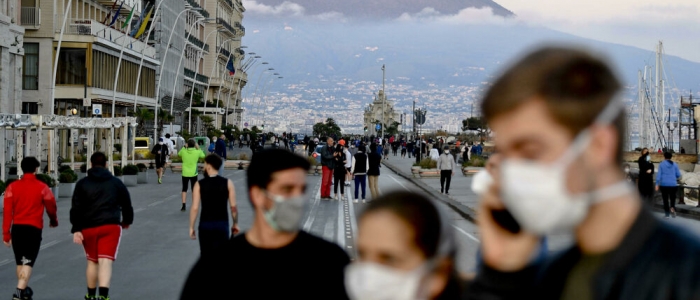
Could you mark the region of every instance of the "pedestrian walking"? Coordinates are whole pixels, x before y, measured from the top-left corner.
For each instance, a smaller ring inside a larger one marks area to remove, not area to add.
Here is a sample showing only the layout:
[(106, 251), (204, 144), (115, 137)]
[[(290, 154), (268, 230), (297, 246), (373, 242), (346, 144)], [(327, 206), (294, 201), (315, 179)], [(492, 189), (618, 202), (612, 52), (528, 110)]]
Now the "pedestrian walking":
[(415, 142), (413, 141), (411, 141), (407, 143), (406, 147), (406, 151), (409, 159), (412, 158), (413, 152), (414, 154), (414, 150)]
[(40, 250), (44, 223), (43, 214), (45, 210), (49, 218), (49, 225), (52, 229), (58, 226), (57, 209), (55, 197), (48, 186), (43, 182), (37, 179), (35, 175), (41, 165), (35, 157), (25, 157), (20, 164), (21, 169), (24, 174), (22, 178), (9, 184), (5, 191), (3, 205), (3, 241), (6, 246), (12, 248), (15, 257), (17, 281), (16, 289), (13, 295), (13, 300), (33, 300), (33, 291), (28, 285), (35, 264)]
[(321, 157), (322, 171), (322, 181), (321, 185), (320, 196), (322, 200), (328, 200), (332, 199), (330, 194), (333, 177), (333, 173), (335, 168), (334, 161), (334, 153), (333, 149), (334, 145), (334, 141), (331, 137), (327, 139), (327, 144), (323, 146), (320, 153)]
[(441, 192), (449, 196), (449, 191), (451, 180), (451, 178), (454, 174), (457, 167), (455, 159), (449, 151), (449, 146), (444, 146), (444, 152), (439, 157), (437, 161), (437, 169), (440, 170), (440, 176)]
[(239, 139), (239, 148), (240, 150), (243, 146), (245, 139), (245, 138), (243, 134), (240, 134)]
[(186, 211), (186, 201), (188, 189), (188, 185), (193, 191), (198, 177), (198, 163), (199, 159), (204, 158), (205, 154), (200, 150), (193, 138), (188, 141), (187, 147), (183, 147), (179, 152), (178, 155), (182, 160), (182, 189), (181, 198), (182, 202), (181, 211)]
[[(405, 141), (401, 141), (401, 158), (406, 158), (407, 150), (407, 143)], [(410, 156), (409, 157), (410, 159)]]
[(389, 152), (391, 145), (387, 142), (386, 142), (383, 147), (383, 155), (384, 159), (388, 160), (389, 158)]
[[(664, 206), (665, 218), (669, 218), (669, 213), (674, 219), (676, 216), (675, 208), (677, 191), (677, 182), (681, 175), (678, 165), (671, 160), (673, 155), (669, 152), (665, 152), (664, 155), (665, 160), (659, 164), (659, 166), (656, 181), (656, 191), (661, 191)], [(670, 206), (669, 203), (669, 197), (670, 199)]]
[(368, 159), (369, 165), (367, 173), (369, 181), (369, 187), (371, 195), (373, 200), (379, 197), (378, 183), (378, 179), (380, 175), (381, 162), (382, 158), (377, 152), (376, 148), (378, 147), (375, 143), (370, 146), (370, 154), (368, 155)]
[(227, 157), (227, 152), (225, 139), (225, 135), (223, 134), (222, 133), (216, 144), (215, 150), (215, 154), (219, 155), (221, 158), (223, 162), (219, 171), (219, 174), (222, 174), (224, 169), (225, 162)]
[(228, 299), (233, 297), (239, 299), (347, 299), (344, 284), (344, 270), (350, 261), (345, 251), (337, 245), (299, 229), (308, 199), (305, 193), (307, 182), (306, 174), (311, 165), (302, 157), (281, 149), (269, 149), (261, 152), (252, 158), (250, 167), (247, 171), (247, 187), (254, 218), (250, 230), (234, 237), (215, 255), (200, 258), (188, 276), (180, 299)]
[(440, 155), (438, 149), (436, 148), (432, 148), (429, 153), (430, 159), (437, 162), (438, 159)]
[(211, 154), (215, 153), (216, 148), (218, 139), (216, 136), (213, 136), (207, 150), (208, 150), (209, 154)]
[(651, 161), (651, 157), (648, 148), (642, 148), (641, 155), (638, 160), (638, 166), (639, 170), (638, 181), (637, 183), (639, 192), (642, 198), (642, 201), (648, 204), (653, 206), (653, 198), (655, 186), (654, 181), (654, 165)]
[(158, 144), (154, 145), (154, 146), (151, 152), (154, 155), (155, 159), (156, 170), (158, 178), (158, 183), (162, 185), (162, 178), (164, 171), (164, 167), (166, 163), (167, 157), (169, 157), (170, 153), (169, 147), (165, 145), (163, 138), (159, 138)]
[[(484, 262), (463, 299), (645, 299), (649, 300), (674, 299), (692, 299), (700, 295), (700, 287), (695, 280), (684, 280), (680, 278), (696, 278), (700, 269), (700, 237), (688, 229), (660, 221), (642, 204), (634, 187), (626, 181), (622, 168), (627, 124), (626, 107), (621, 95), (625, 90), (613, 71), (601, 58), (577, 48), (555, 47), (549, 46), (526, 55), (515, 63), (490, 85), (482, 101), (480, 110), (496, 136), (495, 143), (499, 157), (494, 161), (499, 175), (491, 177), (492, 185), (482, 194), (476, 214)], [(545, 262), (531, 262), (537, 255), (542, 238), (553, 233), (564, 234), (572, 237), (573, 243), (554, 256), (549, 254)], [(661, 184), (665, 185), (666, 177), (674, 185), (678, 174), (672, 162), (663, 162)]]
[(166, 156), (166, 166), (169, 162), (170, 164), (170, 156), (174, 154), (175, 152), (175, 146), (172, 140), (171, 139), (171, 135), (168, 133), (166, 133), (165, 136), (163, 143), (167, 146), (168, 150), (168, 156)]
[[(344, 199), (345, 180), (348, 172), (346, 167), (345, 167), (347, 160), (342, 144), (339, 143), (335, 148), (333, 154), (334, 159), (333, 180), (334, 190), (334, 194), (333, 198), (337, 200)], [(340, 186), (340, 194), (338, 194), (338, 186)], [(344, 143), (344, 140), (339, 141)]]
[(364, 142), (362, 142), (356, 153), (353, 158), (351, 170), (353, 177), (355, 185), (354, 194), (354, 203), (358, 203), (358, 193), (361, 186), (362, 203), (366, 203), (366, 182), (367, 172), (369, 169), (369, 161)]
[(349, 148), (347, 144), (343, 144), (343, 152), (345, 155), (345, 164), (344, 166), (346, 171), (345, 174), (345, 185), (349, 187), (350, 186), (351, 186), (350, 182), (352, 179), (352, 173), (350, 172), (352, 165), (353, 155)]
[[(215, 251), (226, 244), (231, 235), (236, 235), (239, 231), (238, 220), (238, 213), (235, 195), (235, 189), (232, 181), (219, 175), (218, 171), (223, 161), (218, 155), (208, 155), (205, 159), (204, 173), (206, 174), (205, 178), (198, 181), (193, 188), (193, 201), (190, 213), (190, 221), (189, 234), (191, 239), (197, 239), (197, 233), (195, 233), (195, 225), (199, 212), (199, 208), (201, 203), (201, 217), (199, 222), (198, 231), (200, 251), (202, 256), (215, 255)], [(231, 216), (234, 224), (229, 228), (229, 207)]]
[[(452, 227), (446, 213), (440, 210), (436, 203), (419, 194), (410, 192), (393, 192), (373, 201), (365, 207), (358, 219), (358, 258), (346, 268), (346, 288), (351, 299), (355, 300), (374, 299), (461, 299), (463, 283), (456, 269), (456, 261), (457, 247)], [(387, 263), (387, 257), (391, 257), (391, 263)]]
[[(86, 300), (109, 300), (109, 292), (112, 275), (113, 262), (117, 259), (117, 255), (123, 229), (128, 229), (133, 222), (134, 214), (129, 192), (121, 180), (113, 176), (106, 167), (107, 158), (102, 152), (96, 152), (90, 159), (92, 168), (88, 172), (86, 177), (77, 182), (73, 194), (70, 215), (74, 243), (82, 245), (87, 259), (87, 268), (86, 273), (87, 289)], [(99, 297), (97, 291), (99, 286)]]

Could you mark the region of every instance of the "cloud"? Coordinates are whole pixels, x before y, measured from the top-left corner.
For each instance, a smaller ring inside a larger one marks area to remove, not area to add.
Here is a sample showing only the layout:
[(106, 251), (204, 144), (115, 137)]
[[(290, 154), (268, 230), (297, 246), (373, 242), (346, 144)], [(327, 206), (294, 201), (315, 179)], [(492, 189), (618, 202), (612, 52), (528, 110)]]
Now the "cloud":
[(379, 48), (375, 46), (376, 47), (368, 47), (370, 46), (363, 48), (368, 51), (373, 52), (377, 51)]
[(276, 6), (265, 5), (254, 0), (243, 0), (243, 6), (246, 8), (247, 12), (266, 15), (273, 15), (277, 16), (282, 15), (300, 16), (304, 15), (305, 8), (297, 3), (286, 1)]
[(516, 23), (518, 19), (512, 18), (506, 18), (501, 16), (495, 15), (490, 7), (480, 8), (467, 8), (460, 10), (457, 14), (451, 15), (442, 14), (438, 11), (431, 7), (427, 7), (415, 14), (404, 13), (398, 18), (395, 20), (402, 22), (420, 22), (422, 23), (431, 22), (450, 24), (504, 24), (506, 25)]

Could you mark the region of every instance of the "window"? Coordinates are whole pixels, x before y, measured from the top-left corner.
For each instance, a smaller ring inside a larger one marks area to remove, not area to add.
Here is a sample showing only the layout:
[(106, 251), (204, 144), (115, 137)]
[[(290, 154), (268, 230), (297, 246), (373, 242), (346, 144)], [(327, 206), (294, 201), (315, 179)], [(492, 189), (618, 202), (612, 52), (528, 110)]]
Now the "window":
[(38, 103), (34, 102), (22, 102), (22, 114), (38, 114)]
[(22, 86), (23, 90), (38, 90), (39, 58), (39, 43), (24, 43), (24, 50), (25, 54), (23, 58), (23, 77)]
[(75, 49), (67, 48), (65, 49), (61, 49), (59, 60), (56, 84), (69, 85), (84, 85), (86, 82), (86, 49)]

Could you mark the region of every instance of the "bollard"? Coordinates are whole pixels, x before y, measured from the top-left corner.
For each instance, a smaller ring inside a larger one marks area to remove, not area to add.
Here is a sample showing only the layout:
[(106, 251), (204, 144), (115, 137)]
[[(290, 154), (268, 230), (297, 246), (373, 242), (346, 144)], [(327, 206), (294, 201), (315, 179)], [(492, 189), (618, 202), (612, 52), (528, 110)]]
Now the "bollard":
[(676, 203), (680, 205), (680, 204), (684, 205), (686, 204), (684, 200), (684, 193), (685, 185), (678, 185), (677, 193), (678, 203)]

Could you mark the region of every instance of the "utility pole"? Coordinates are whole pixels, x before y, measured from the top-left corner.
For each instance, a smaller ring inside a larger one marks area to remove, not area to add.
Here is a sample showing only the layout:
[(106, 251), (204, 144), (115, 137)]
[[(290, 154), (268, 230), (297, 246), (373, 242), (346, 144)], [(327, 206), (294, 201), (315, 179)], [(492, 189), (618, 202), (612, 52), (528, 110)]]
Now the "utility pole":
[(413, 101), (412, 118), (412, 122), (414, 138), (415, 140), (416, 131), (415, 120), (416, 122), (415, 109), (415, 98)]
[(381, 138), (383, 141), (384, 136), (385, 118), (385, 102), (386, 98), (385, 83), (385, 66), (383, 63), (382, 69), (383, 75), (383, 79), (382, 96), (383, 94), (382, 103), (382, 124)]

